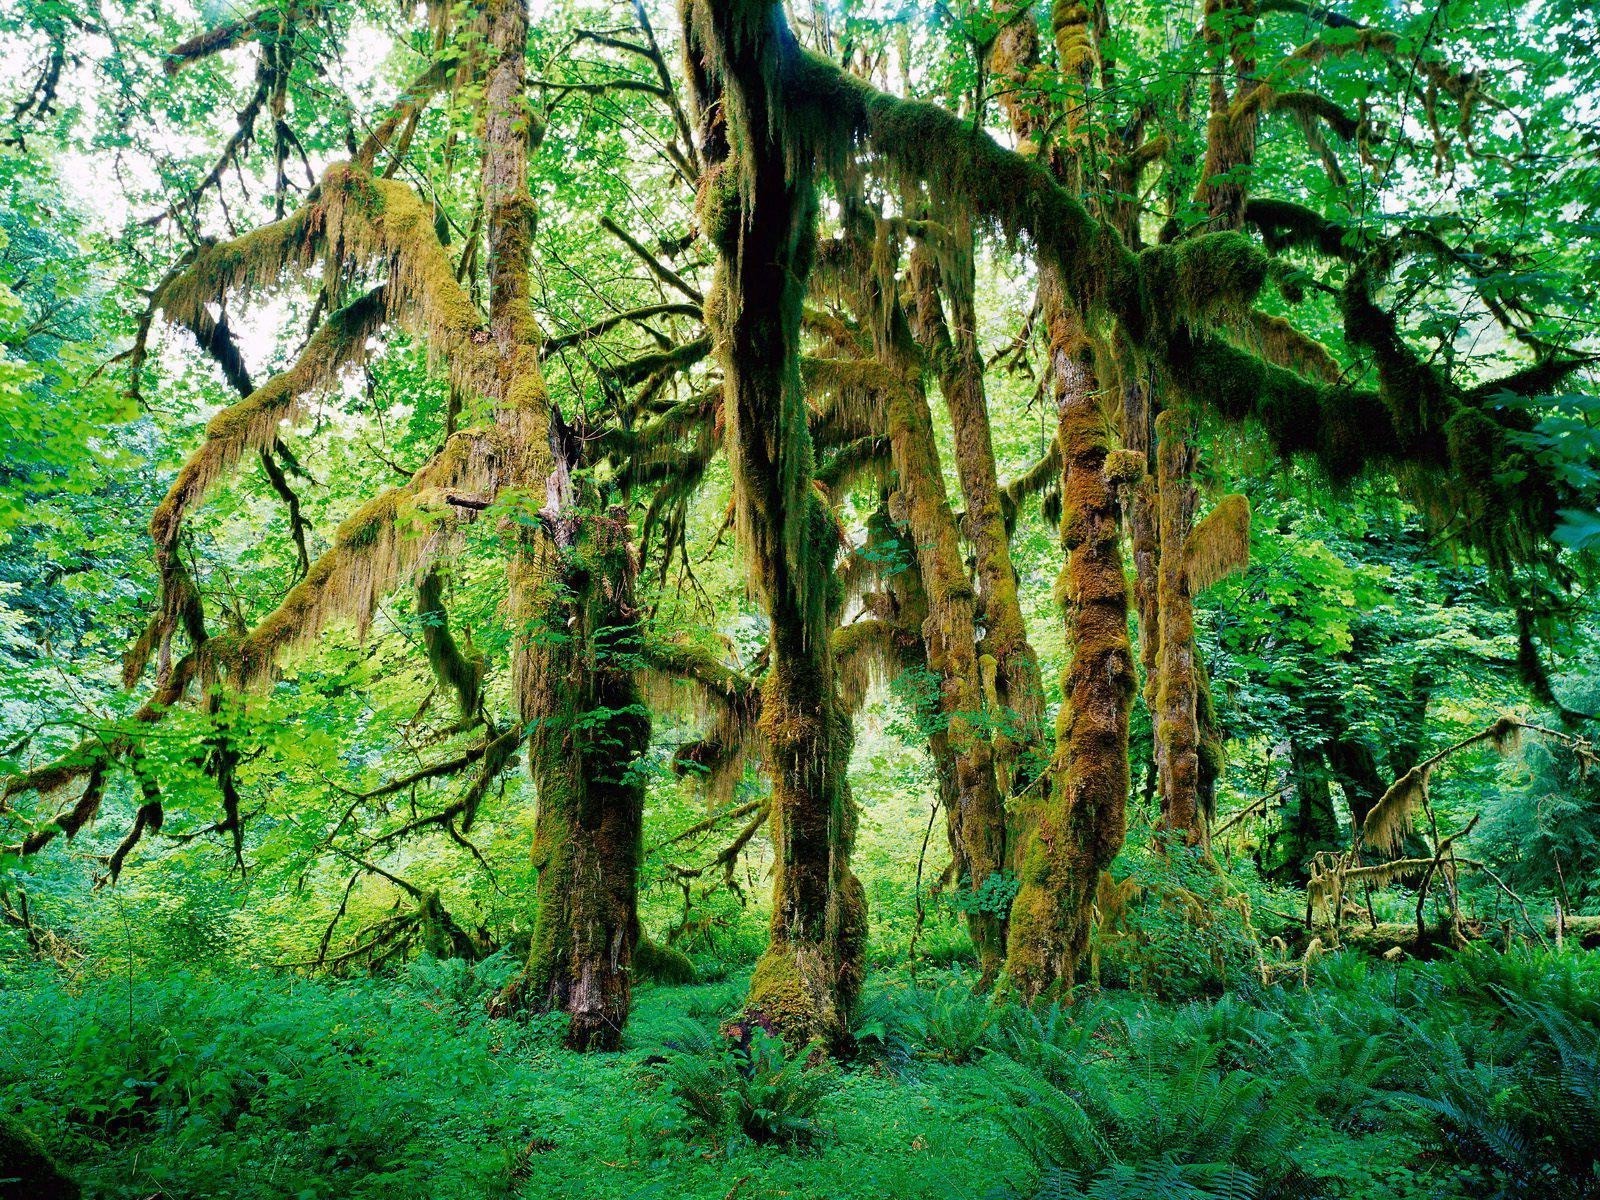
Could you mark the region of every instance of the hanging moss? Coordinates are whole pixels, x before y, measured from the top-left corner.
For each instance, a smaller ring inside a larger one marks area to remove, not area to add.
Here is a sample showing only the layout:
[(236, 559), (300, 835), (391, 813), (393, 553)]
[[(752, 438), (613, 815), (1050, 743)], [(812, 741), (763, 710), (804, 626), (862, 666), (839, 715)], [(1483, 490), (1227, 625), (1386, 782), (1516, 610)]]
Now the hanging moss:
[(1194, 592), (1202, 591), (1228, 575), (1247, 568), (1249, 559), (1251, 511), (1248, 498), (1239, 494), (1231, 494), (1220, 499), (1207, 516), (1196, 525), (1185, 541), (1184, 560), (1190, 587)]
[(493, 491), (498, 439), (489, 432), (474, 430), (455, 434), (436, 458), (422, 468), (407, 485), (387, 491), (365, 504), (340, 525), (330, 549), (313, 562), (305, 578), (244, 639), (231, 657), (240, 685), (247, 687), (269, 678), (281, 654), (314, 640), (329, 621), (342, 616), (353, 618), (359, 636), (363, 636), (378, 602), (392, 587), (430, 562), (446, 542), (458, 511), (443, 501), (444, 495), (456, 489)]
[(416, 593), (417, 615), (429, 664), (438, 682), (455, 693), (459, 712), (463, 720), (472, 720), (479, 709), (485, 668), (484, 655), (472, 645), (470, 631), (466, 632), (464, 645), (458, 644), (451, 632), (448, 613), (443, 602), (444, 577), (440, 571), (431, 568), (419, 577)]

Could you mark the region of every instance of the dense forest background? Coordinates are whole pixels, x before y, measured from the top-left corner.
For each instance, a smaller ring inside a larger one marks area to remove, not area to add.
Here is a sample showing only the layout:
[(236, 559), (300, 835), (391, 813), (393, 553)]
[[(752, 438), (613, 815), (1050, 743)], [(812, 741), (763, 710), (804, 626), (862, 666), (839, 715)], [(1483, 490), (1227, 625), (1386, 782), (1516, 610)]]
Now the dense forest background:
[(1600, 21), (1586, 0), (1056, 0), (1053, 4), (274, 0), (261, 7), (116, 0), (0, 0), (0, 1196), (1600, 1197), (1600, 602)]

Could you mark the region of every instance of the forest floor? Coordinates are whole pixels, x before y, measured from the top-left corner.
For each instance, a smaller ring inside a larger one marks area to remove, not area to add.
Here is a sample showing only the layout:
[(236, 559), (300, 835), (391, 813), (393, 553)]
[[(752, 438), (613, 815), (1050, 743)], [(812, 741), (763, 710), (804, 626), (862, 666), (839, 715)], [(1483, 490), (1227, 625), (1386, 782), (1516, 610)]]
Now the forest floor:
[[(862, 1050), (854, 1062), (806, 1070), (800, 1058), (742, 1076), (713, 1035), (743, 997), (743, 980), (641, 989), (622, 1053), (579, 1056), (560, 1048), (558, 1021), (494, 1022), (483, 1016), (483, 999), (511, 964), (422, 961), (387, 979), (302, 980), (266, 971), (71, 980), (35, 966), (0, 975), (0, 1112), (32, 1127), (91, 1197), (367, 1198), (558, 1197), (574, 1200), (985, 1197), (1040, 1195), (1041, 1164), (1070, 1160), (1114, 1188), (1092, 1194), (1139, 1197), (1138, 1171), (1190, 1172), (1180, 1196), (1213, 1196), (1189, 1164), (1228, 1163), (1268, 1183), (1242, 1195), (1458, 1197), (1475, 1193), (1434, 1134), (1441, 1118), (1419, 1095), (1452, 1070), (1490, 1092), (1514, 1083), (1483, 1074), (1494, 1037), (1528, 1038), (1507, 1026), (1507, 1011), (1540, 1009), (1591, 1024), (1600, 976), (1583, 955), (1536, 959), (1483, 954), (1452, 962), (1392, 967), (1348, 955), (1328, 960), (1310, 982), (1170, 1003), (1111, 989), (1037, 1013), (972, 997), (969, 975), (946, 970), (876, 976), (856, 1028)], [(1087, 1112), (1097, 1130), (1085, 1151), (1073, 1114)]]

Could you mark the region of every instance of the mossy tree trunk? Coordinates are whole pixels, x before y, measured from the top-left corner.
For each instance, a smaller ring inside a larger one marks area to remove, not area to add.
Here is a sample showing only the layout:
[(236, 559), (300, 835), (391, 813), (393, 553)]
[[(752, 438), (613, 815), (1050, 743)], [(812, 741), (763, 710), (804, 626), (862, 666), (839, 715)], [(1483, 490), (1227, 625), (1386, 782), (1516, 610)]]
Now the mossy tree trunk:
[[(1040, 307), (1047, 334), (1063, 468), (1061, 533), (1066, 559), (1056, 587), (1066, 623), (1069, 658), (1047, 793), (1020, 806), (1019, 891), (1013, 906), (1006, 965), (1007, 978), (1024, 996), (1033, 997), (1058, 984), (1069, 986), (1088, 943), (1098, 878), (1120, 849), (1125, 836), (1129, 778), (1128, 745), (1130, 704), (1136, 681), (1128, 632), (1128, 592), (1122, 565), (1116, 483), (1105, 471), (1109, 442), (1085, 315), (1072, 309), (1063, 265), (1046, 259), (1039, 266)], [(1076, 99), (1063, 115), (1064, 145), (1054, 154), (1036, 142), (1048, 132), (1049, 114), (1027, 101), (1026, 80), (1039, 58), (1038, 30), (1025, 5), (1009, 6), (989, 58), (992, 72), (1017, 90), (1003, 105), (1017, 140), (1048, 154), (1058, 178), (1075, 179), (1088, 110), (1087, 89), (1096, 60), (1087, 11), (1079, 2), (1054, 4), (1051, 24), (1063, 82)]]
[[(886, 277), (863, 280), (879, 359), (897, 383), (888, 393), (885, 417), (900, 506), (925, 595), (927, 616), (921, 627), (928, 667), (938, 678), (940, 723), (954, 769), (953, 803), (945, 811), (956, 886), (963, 894), (968, 929), (979, 955), (982, 983), (988, 986), (999, 974), (1006, 943), (1005, 897), (996, 898), (989, 884), (1006, 866), (1006, 816), (996, 776), (978, 644), (976, 597), (961, 550), (957, 524), (948, 499), (927, 396), (922, 383), (923, 359), (898, 296), (899, 282), (891, 269)], [(897, 262), (899, 249), (891, 244), (870, 257), (876, 261)], [(884, 222), (875, 222), (878, 239), (890, 238)]]
[[(956, 468), (965, 504), (963, 527), (974, 558), (980, 612), (984, 631), (980, 646), (984, 675), (992, 678), (993, 757), (997, 783), (1004, 795), (1026, 792), (1046, 762), (1043, 688), (1037, 656), (1027, 637), (1002, 506), (986, 396), (983, 359), (977, 342), (971, 220), (959, 215), (954, 219), (943, 269), (928, 246), (919, 243), (910, 256), (913, 328), (937, 377), (952, 427)], [(941, 300), (941, 291), (950, 298), (948, 321)]]
[(1057, 399), (1063, 460), (1061, 536), (1067, 558), (1057, 586), (1068, 628), (1069, 665), (1066, 671), (1048, 796), (1030, 806), (1019, 874), (1020, 889), (1013, 906), (1006, 971), (1010, 983), (1029, 999), (1058, 984), (1070, 986), (1089, 939), (1097, 882), (1124, 842), (1129, 781), (1128, 742), (1129, 708), (1136, 681), (1128, 630), (1128, 591), (1123, 569), (1114, 481), (1106, 474), (1107, 435), (1082, 326), (1047, 289), (1060, 286), (1041, 269), (1046, 313), (1051, 315), (1051, 366)]
[(1308, 877), (1308, 864), (1319, 850), (1338, 850), (1344, 846), (1335, 809), (1327, 771), (1317, 750), (1299, 737), (1291, 737), (1289, 744), (1290, 768), (1293, 785), (1283, 812), (1283, 819), (1268, 841), (1265, 873), (1281, 882), (1303, 884)]
[(829, 632), (838, 597), (833, 568), (839, 549), (839, 532), (813, 481), (815, 462), (799, 368), (800, 317), (816, 243), (817, 210), (810, 148), (792, 143), (783, 125), (780, 83), (785, 67), (801, 53), (775, 4), (746, 0), (739, 3), (688, 3), (684, 15), (691, 77), (706, 130), (704, 141), (709, 170), (699, 194), (701, 225), (719, 252), (717, 275), (706, 309), (724, 374), (725, 442), (732, 472), (736, 520), (753, 587), (762, 598), (770, 621), (770, 667), (764, 686), (760, 725), (771, 775), (770, 829), (775, 858), (770, 942), (752, 977), (747, 1015), (793, 1042), (842, 1043), (862, 977), (865, 933), (865, 894), (848, 866), (856, 816), (846, 777), (853, 730), (837, 691)]
[(1200, 748), (1197, 672), (1192, 595), (1185, 547), (1194, 524), (1197, 494), (1192, 478), (1195, 455), (1191, 444), (1189, 419), (1180, 409), (1169, 409), (1156, 417), (1157, 497), (1159, 535), (1156, 688), (1154, 717), (1161, 829), (1171, 837), (1193, 846), (1205, 840), (1205, 827), (1199, 803)]
[(637, 873), (641, 854), (644, 779), (639, 767), (650, 740), (650, 720), (636, 679), (642, 655), (638, 612), (634, 600), (635, 566), (627, 511), (619, 505), (602, 514), (586, 506), (573, 516), (562, 550), (560, 577), (550, 585), (546, 611), (566, 617), (565, 628), (545, 625), (534, 632), (535, 692), (524, 711), (530, 725), (530, 766), (539, 796), (532, 860), (538, 874), (538, 909), (522, 991), (527, 1003), (571, 1016), (566, 1043), (574, 1049), (615, 1049), (629, 1009), (633, 955), (638, 944)]
[(575, 1049), (615, 1048), (629, 1007), (632, 952), (637, 941), (636, 876), (640, 852), (642, 786), (633, 769), (649, 740), (649, 723), (635, 684), (637, 627), (630, 537), (625, 512), (599, 513), (582, 480), (579, 445), (552, 406), (539, 363), (540, 334), (530, 303), (530, 250), (534, 208), (527, 184), (529, 149), (540, 131), (527, 94), (526, 61), (528, 30), (526, 0), (491, 0), (486, 9), (490, 60), (485, 86), (484, 198), (489, 251), (490, 331), (497, 351), (496, 420), (506, 439), (508, 527), (513, 541), (508, 602), (517, 638), (512, 668), (520, 718), (529, 736), (529, 764), (538, 799), (534, 849), (538, 908), (527, 967), (496, 999), (492, 1009), (503, 1014), (529, 1008), (566, 1012), (571, 1018), (566, 1041)]

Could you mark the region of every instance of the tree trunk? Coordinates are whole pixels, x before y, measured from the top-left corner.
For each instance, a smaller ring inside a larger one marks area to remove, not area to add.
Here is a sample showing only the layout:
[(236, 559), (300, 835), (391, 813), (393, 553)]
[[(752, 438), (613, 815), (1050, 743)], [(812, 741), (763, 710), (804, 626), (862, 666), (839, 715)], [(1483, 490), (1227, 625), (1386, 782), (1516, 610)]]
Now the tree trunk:
[(955, 804), (947, 809), (947, 830), (956, 870), (956, 886), (966, 889), (966, 921), (980, 960), (982, 982), (987, 985), (997, 978), (1005, 952), (1006, 915), (985, 887), (1006, 865), (1005, 812), (996, 779), (991, 745), (986, 730), (983, 680), (978, 659), (974, 593), (961, 552), (956, 523), (948, 501), (929, 408), (921, 382), (921, 363), (899, 301), (889, 296), (879, 351), (885, 365), (904, 381), (888, 396), (887, 424), (898, 489), (927, 600), (928, 616), (922, 627), (928, 666), (940, 679), (940, 708), (949, 749), (953, 755)]
[(1338, 850), (1344, 845), (1334, 806), (1327, 772), (1317, 749), (1292, 736), (1289, 745), (1291, 777), (1294, 785), (1280, 825), (1269, 839), (1265, 874), (1278, 881), (1304, 882), (1308, 876), (1308, 863), (1319, 850)]
[(529, 764), (538, 797), (534, 847), (538, 908), (527, 967), (490, 1006), (499, 1014), (530, 1007), (569, 1013), (568, 1044), (576, 1049), (615, 1048), (628, 1011), (633, 950), (637, 940), (636, 875), (640, 852), (642, 786), (632, 768), (649, 741), (649, 718), (639, 701), (627, 641), (638, 641), (627, 514), (582, 512), (574, 475), (580, 449), (552, 407), (539, 364), (540, 334), (530, 304), (529, 267), (533, 204), (527, 189), (528, 152), (537, 129), (528, 104), (525, 61), (528, 31), (526, 0), (491, 0), (487, 10), (490, 58), (485, 90), (485, 153), (483, 179), (489, 250), (490, 322), (500, 365), (495, 387), (497, 425), (506, 438), (507, 488), (527, 509), (509, 524), (514, 542), (507, 602), (520, 639), (514, 650), (513, 673), (520, 719), (530, 733)]
[[(985, 391), (983, 359), (977, 343), (971, 225), (961, 218), (952, 234), (955, 243), (943, 272), (926, 245), (918, 244), (910, 258), (913, 327), (929, 362), (934, 366), (954, 434), (955, 462), (965, 505), (963, 528), (973, 552), (984, 635), (980, 647), (986, 673), (992, 672), (994, 717), (993, 752), (997, 783), (1004, 795), (1024, 793), (1044, 768), (1046, 756), (1043, 688), (1037, 657), (1027, 637), (1002, 507)], [(947, 323), (940, 297), (941, 282), (950, 300), (951, 320)]]
[(1069, 666), (1065, 674), (1049, 797), (1030, 806), (1008, 947), (1007, 976), (1023, 995), (1032, 999), (1057, 982), (1070, 986), (1089, 937), (1097, 882), (1124, 842), (1129, 781), (1128, 744), (1129, 707), (1136, 680), (1127, 628), (1128, 605), (1113, 484), (1105, 472), (1108, 445), (1082, 327), (1061, 303), (1058, 280), (1042, 268), (1063, 459), (1061, 534), (1067, 557), (1057, 586), (1068, 626)]
[(848, 716), (838, 698), (829, 634), (838, 530), (813, 484), (814, 457), (799, 369), (800, 317), (816, 241), (816, 200), (808, 152), (788, 144), (775, 103), (778, 78), (800, 51), (775, 7), (703, 3), (686, 8), (687, 35), (710, 167), (700, 193), (700, 223), (720, 252), (716, 282), (706, 307), (724, 374), (726, 437), (740, 541), (753, 585), (764, 601), (770, 623), (771, 666), (763, 689), (762, 729), (773, 786), (769, 819), (775, 854), (771, 940), (752, 977), (747, 1015), (793, 1042), (841, 1043), (863, 974), (865, 895), (848, 865), (856, 818), (846, 775), (853, 737)]
[(1161, 804), (1160, 828), (1188, 845), (1202, 844), (1206, 833), (1198, 802), (1199, 766), (1199, 728), (1197, 714), (1197, 680), (1192, 599), (1185, 547), (1194, 522), (1196, 493), (1192, 480), (1194, 453), (1189, 443), (1189, 422), (1181, 410), (1170, 409), (1157, 416), (1157, 497), (1160, 552), (1158, 570), (1158, 676), (1154, 716), (1159, 793)]
[(532, 859), (538, 874), (538, 914), (531, 941), (524, 993), (537, 1006), (570, 1014), (567, 1044), (574, 1049), (616, 1049), (630, 1005), (633, 956), (638, 942), (637, 873), (642, 851), (644, 780), (638, 767), (650, 741), (650, 719), (635, 676), (642, 648), (634, 591), (635, 567), (626, 510), (617, 506), (605, 514), (586, 512), (577, 518), (571, 543), (564, 548), (561, 596), (551, 608), (568, 619), (562, 636), (538, 638), (536, 694), (524, 712), (531, 724), (530, 765), (539, 798)]

